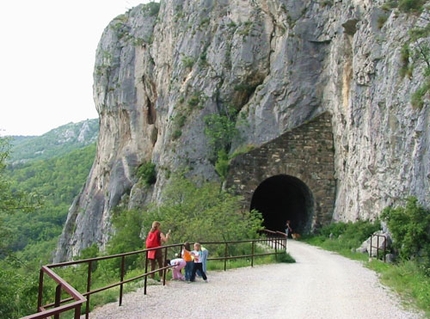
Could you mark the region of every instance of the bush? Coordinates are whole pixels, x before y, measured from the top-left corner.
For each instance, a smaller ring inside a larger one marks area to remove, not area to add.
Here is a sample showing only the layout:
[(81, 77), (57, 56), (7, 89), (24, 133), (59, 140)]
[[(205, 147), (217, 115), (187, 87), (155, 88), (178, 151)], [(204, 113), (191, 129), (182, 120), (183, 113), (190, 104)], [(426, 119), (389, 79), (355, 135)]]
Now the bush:
[(258, 232), (262, 227), (262, 223), (261, 214), (255, 211), (242, 211), (241, 198), (221, 189), (219, 184), (213, 183), (192, 181), (183, 177), (177, 176), (173, 176), (172, 181), (163, 194), (164, 199), (163, 204), (155, 207), (149, 207), (147, 211), (143, 213), (143, 223), (146, 227), (145, 234), (154, 220), (161, 221), (163, 231), (172, 230), (172, 237), (171, 242), (179, 243), (187, 241), (191, 242), (224, 241), (258, 238)]
[(139, 166), (136, 173), (137, 177), (142, 179), (147, 186), (154, 184), (156, 181), (156, 172), (155, 168), (156, 168), (155, 164), (154, 164), (150, 162), (145, 162)]
[(225, 180), (227, 176), (229, 165), (229, 161), (227, 152), (224, 150), (222, 150), (218, 152), (218, 156), (217, 160), (215, 164), (215, 169), (218, 174), (222, 179), (223, 180)]
[(389, 229), (392, 235), (393, 241), (393, 247), (398, 251), (400, 259), (407, 260), (414, 259), (420, 261), (422, 265), (426, 268), (426, 272), (430, 275), (429, 269), (430, 263), (430, 212), (419, 205), (416, 197), (409, 197), (406, 202), (406, 207), (388, 207), (384, 209), (381, 215), (382, 219), (386, 220)]
[(424, 0), (401, 0), (399, 3), (399, 9), (404, 12), (418, 12), (422, 11), (423, 7), (426, 1)]
[(327, 250), (340, 252), (343, 255), (352, 258), (358, 257), (350, 253), (357, 248), (376, 231), (380, 229), (380, 223), (378, 219), (372, 222), (370, 221), (344, 222), (339, 222), (333, 223), (322, 228), (318, 236), (314, 236), (310, 238), (305, 239), (308, 243), (322, 247)]

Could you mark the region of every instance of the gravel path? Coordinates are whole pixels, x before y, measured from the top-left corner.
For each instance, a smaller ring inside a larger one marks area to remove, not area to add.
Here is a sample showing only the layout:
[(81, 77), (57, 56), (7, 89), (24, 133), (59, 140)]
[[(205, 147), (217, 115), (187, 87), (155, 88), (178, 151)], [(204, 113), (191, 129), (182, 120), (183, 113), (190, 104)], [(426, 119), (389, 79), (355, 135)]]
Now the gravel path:
[(352, 318), (357, 319), (388, 318), (392, 319), (425, 318), (414, 312), (403, 309), (399, 300), (390, 290), (379, 283), (376, 273), (364, 267), (360, 263), (297, 241), (288, 241), (288, 251), (297, 262), (293, 264), (274, 264), (208, 273), (208, 284), (198, 279), (193, 283), (170, 281), (165, 286), (159, 285), (148, 286), (147, 295), (143, 295), (143, 289), (127, 294), (123, 298), (123, 304), (120, 308), (117, 303), (108, 304), (93, 311), (90, 315), (90, 319), (98, 319), (183, 318), (248, 318), (292, 318), (296, 319), (329, 318)]

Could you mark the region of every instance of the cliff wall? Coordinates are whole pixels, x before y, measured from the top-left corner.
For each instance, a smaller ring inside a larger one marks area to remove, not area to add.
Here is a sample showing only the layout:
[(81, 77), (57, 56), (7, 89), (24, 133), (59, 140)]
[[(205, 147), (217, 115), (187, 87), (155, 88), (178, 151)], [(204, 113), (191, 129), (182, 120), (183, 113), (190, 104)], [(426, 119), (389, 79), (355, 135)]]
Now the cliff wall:
[[(333, 220), (374, 219), (386, 205), (399, 204), (406, 196), (415, 195), (424, 206), (430, 206), (429, 105), (425, 94), (423, 106), (412, 106), (412, 96), (426, 81), (426, 60), (405, 57), (402, 47), (417, 48), (427, 45), (429, 38), (411, 39), (409, 31), (417, 27), (424, 27), (429, 19), (427, 12), (413, 14), (387, 7), (388, 1), (352, 0), (312, 1), (306, 0), (167, 0), (157, 4), (140, 5), (115, 18), (105, 29), (97, 49), (94, 73), (94, 101), (100, 117), (100, 129), (97, 156), (85, 186), (71, 207), (66, 224), (58, 245), (55, 261), (73, 258), (82, 249), (96, 242), (102, 249), (109, 238), (111, 210), (121, 202), (134, 207), (161, 200), (161, 192), (173, 170), (186, 167), (191, 173), (207, 180), (218, 180), (213, 164), (214, 155), (204, 131), (206, 117), (211, 114), (232, 115), (240, 134), (232, 141), (230, 153), (249, 145), (256, 149), (326, 112), (330, 114), (334, 149), (334, 175), (336, 187), (331, 215)], [(157, 171), (157, 183), (150, 188), (140, 187), (134, 169), (145, 162), (155, 163)], [(410, 72), (402, 72), (407, 65)]]

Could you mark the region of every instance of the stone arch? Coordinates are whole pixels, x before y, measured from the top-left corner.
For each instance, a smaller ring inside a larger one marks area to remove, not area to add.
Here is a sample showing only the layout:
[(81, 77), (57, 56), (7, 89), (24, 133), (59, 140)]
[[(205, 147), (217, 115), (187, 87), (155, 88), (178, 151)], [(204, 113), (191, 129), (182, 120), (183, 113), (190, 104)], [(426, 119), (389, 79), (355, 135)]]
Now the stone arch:
[(294, 232), (303, 233), (310, 233), (314, 210), (314, 201), (313, 194), (304, 182), (293, 176), (282, 174), (270, 177), (263, 181), (255, 190), (251, 199), (250, 210), (255, 209), (262, 213), (264, 221), (264, 228), (276, 231), (284, 231), (287, 219), (291, 221), (291, 226)]
[[(291, 197), (303, 198), (294, 204), (301, 207), (301, 213), (287, 213), (295, 218), (297, 223), (296, 227), (298, 232), (302, 230), (302, 233), (311, 232), (331, 222), (334, 209), (336, 192), (336, 183), (334, 167), (334, 146), (330, 113), (326, 112), (317, 117), (246, 153), (236, 156), (230, 163), (226, 181), (226, 186), (244, 197), (244, 209), (255, 208), (261, 211), (261, 206), (269, 218), (270, 224), (265, 227), (283, 231), (286, 219), (280, 212), (278, 217), (272, 216), (269, 211), (275, 204), (280, 206), (279, 210), (288, 206), (282, 202), (280, 195), (273, 200), (265, 200), (263, 195), (266, 194), (266, 198), (275, 195), (265, 190), (277, 191), (277, 187), (284, 188), (291, 193)], [(275, 225), (274, 221), (280, 222)]]

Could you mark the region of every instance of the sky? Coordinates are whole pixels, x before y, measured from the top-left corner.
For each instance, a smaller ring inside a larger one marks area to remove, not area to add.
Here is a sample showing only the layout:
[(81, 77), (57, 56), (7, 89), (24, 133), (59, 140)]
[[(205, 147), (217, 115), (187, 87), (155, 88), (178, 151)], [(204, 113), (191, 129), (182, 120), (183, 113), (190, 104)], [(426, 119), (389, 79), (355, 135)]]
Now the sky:
[(1, 0), (0, 8), (0, 136), (17, 135), (42, 135), (57, 127), (72, 122), (76, 123), (84, 120), (98, 117), (92, 96), (93, 74), (96, 49), (103, 31), (112, 19), (140, 3), (151, 2), (147, 0), (76, 0), (72, 1), (50, 0)]

